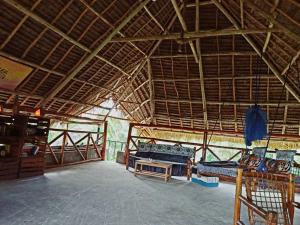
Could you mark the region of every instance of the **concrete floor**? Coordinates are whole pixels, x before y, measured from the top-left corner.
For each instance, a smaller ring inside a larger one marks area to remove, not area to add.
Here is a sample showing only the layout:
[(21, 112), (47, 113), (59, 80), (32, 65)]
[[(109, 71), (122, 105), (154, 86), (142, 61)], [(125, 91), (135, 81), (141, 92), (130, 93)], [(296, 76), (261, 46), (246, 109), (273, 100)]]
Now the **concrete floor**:
[[(235, 185), (221, 184), (219, 188), (207, 188), (184, 181), (174, 180), (166, 184), (160, 179), (141, 177), (135, 177), (121, 165), (109, 162), (96, 162), (88, 164), (52, 170), (42, 177), (26, 180), (13, 181), (0, 183), (0, 225), (22, 225), (26, 224), (35, 225), (190, 225), (209, 224), (213, 225), (224, 224), (232, 224), (234, 192)], [(299, 217), (294, 223), (299, 225)]]

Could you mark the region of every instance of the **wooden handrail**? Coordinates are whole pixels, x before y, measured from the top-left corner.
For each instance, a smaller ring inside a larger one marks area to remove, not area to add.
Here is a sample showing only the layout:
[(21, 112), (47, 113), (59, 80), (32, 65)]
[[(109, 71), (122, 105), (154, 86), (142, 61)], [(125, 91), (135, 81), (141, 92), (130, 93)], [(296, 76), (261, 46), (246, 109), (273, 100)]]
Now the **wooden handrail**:
[(263, 209), (258, 207), (258, 206), (249, 201), (248, 199), (243, 196), (239, 196), (239, 198), (241, 201), (242, 202), (249, 208), (259, 215), (263, 218), (266, 219), (268, 218), (266, 218), (268, 213)]

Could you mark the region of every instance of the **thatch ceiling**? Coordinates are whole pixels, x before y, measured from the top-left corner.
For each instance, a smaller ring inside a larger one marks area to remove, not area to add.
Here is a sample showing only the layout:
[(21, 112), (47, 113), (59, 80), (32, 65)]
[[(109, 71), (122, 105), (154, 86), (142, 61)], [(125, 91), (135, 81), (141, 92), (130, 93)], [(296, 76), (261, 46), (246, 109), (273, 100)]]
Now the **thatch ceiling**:
[[(23, 106), (34, 108), (38, 107), (64, 114), (78, 115), (111, 97), (129, 119), (136, 122), (160, 124), (204, 129), (243, 130), (243, 117), (246, 109), (257, 101), (267, 112), (270, 123), (276, 118), (274, 133), (300, 134), (300, 79), (298, 70), (300, 70), (300, 3), (296, 0), (198, 0), (153, 0), (138, 1), (132, 0), (117, 1), (75, 0), (1, 0), (0, 34), (0, 55), (32, 67), (34, 71), (13, 91), (0, 89), (0, 103), (13, 103), (15, 94), (19, 95), (18, 101)], [(257, 77), (259, 77), (259, 95), (256, 90)], [(276, 108), (281, 95), (283, 96), (279, 109)], [(282, 94), (283, 83), (287, 83)], [(220, 118), (216, 126), (215, 121)]]

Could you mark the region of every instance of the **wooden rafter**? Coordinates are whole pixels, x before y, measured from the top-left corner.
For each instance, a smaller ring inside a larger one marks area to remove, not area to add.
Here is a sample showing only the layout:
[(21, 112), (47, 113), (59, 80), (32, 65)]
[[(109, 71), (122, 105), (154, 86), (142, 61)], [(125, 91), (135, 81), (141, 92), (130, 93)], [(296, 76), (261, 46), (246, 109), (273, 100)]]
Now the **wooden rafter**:
[[(178, 6), (176, 0), (171, 0), (171, 1), (176, 13), (182, 27), (184, 32), (187, 32), (188, 31), (187, 26), (183, 17), (181, 13), (181, 9)], [(196, 62), (198, 63), (198, 56), (196, 50), (192, 41), (190, 41), (188, 42), (190, 47), (192, 51)]]
[(151, 66), (151, 62), (148, 58), (147, 63), (147, 69), (149, 80), (149, 86), (150, 100), (151, 114), (150, 112), (151, 118), (150, 123), (153, 123), (153, 120), (155, 112), (155, 104), (153, 100), (154, 98), (154, 86), (152, 70)]
[[(261, 9), (256, 5), (250, 1), (246, 1), (245, 3), (257, 13), (262, 17), (266, 19), (270, 22), (277, 26), (279, 28), (284, 31), (285, 34), (300, 44), (300, 37), (298, 34), (291, 30), (286, 26), (285, 26), (276, 20), (273, 15), (267, 12), (266, 12)], [(216, 0), (212, 0), (214, 1)]]
[[(84, 0), (80, 0), (81, 3), (83, 4), (90, 10), (99, 18), (105, 23), (112, 28), (114, 28), (113, 24), (112, 24), (103, 16), (99, 13), (89, 4)], [(146, 54), (137, 46), (133, 43), (130, 42), (130, 44), (144, 55)], [(120, 31), (117, 33), (119, 34), (123, 37), (125, 37), (125, 35)], [(145, 5), (144, 9), (146, 7)]]
[[(147, 59), (151, 57), (151, 56), (155, 51), (158, 47), (161, 42), (162, 41), (157, 41), (149, 53), (147, 57), (145, 57), (141, 63), (138, 66), (134, 72), (134, 75), (132, 75), (131, 80), (127, 83), (130, 85), (126, 87), (123, 93), (117, 99), (114, 105), (114, 106), (118, 105), (121, 100), (122, 99), (129, 88), (129, 87), (133, 82), (140, 72), (147, 62)], [(176, 17), (176, 14), (171, 20), (166, 29), (163, 33), (164, 34), (166, 34), (175, 21)], [(110, 110), (105, 118), (110, 115), (111, 110)], [(182, 9), (182, 6), (181, 7)]]
[[(271, 34), (273, 33), (269, 32), (268, 31), (267, 35), (263, 48), (263, 53), (266, 52), (267, 48), (271, 38)], [(274, 12), (279, 3), (279, 0), (276, 0), (275, 3), (274, 7), (272, 7), (271, 12), (272, 13)], [(273, 26), (275, 25), (271, 22), (270, 22), (268, 27), (271, 28), (275, 27)]]
[(157, 25), (163, 32), (165, 30), (163, 26), (161, 24), (155, 17), (151, 12), (145, 5), (144, 8), (145, 10), (151, 18)]
[[(203, 112), (204, 122), (205, 127), (207, 130), (209, 125), (208, 122), (207, 110), (206, 97), (205, 87), (204, 78), (204, 74), (202, 58), (200, 42), (200, 39), (197, 39), (196, 42), (196, 47), (198, 58), (198, 64), (200, 80), (201, 93), (202, 103)], [(196, 14), (195, 29), (197, 33), (199, 30), (199, 24), (200, 20), (199, 15), (199, 0), (196, 0)]]
[[(243, 34), (243, 36), (250, 45), (257, 53), (267, 65), (283, 85), (285, 83), (285, 79), (284, 78), (280, 73), (272, 62), (263, 55), (262, 56), (259, 48), (255, 42), (246, 34)], [(225, 9), (223, 5), (216, 0), (212, 0), (216, 6), (227, 18), (234, 26), (237, 30), (240, 30), (241, 28), (240, 26), (233, 16)], [(299, 93), (292, 88), (287, 82), (285, 85), (285, 86), (288, 91), (296, 98), (299, 103), (300, 101), (300, 97)]]
[(93, 59), (98, 53), (98, 52), (102, 50), (117, 33), (135, 16), (136, 16), (139, 11), (143, 9), (143, 7), (151, 0), (145, 0), (136, 7), (119, 25), (104, 39), (98, 47), (94, 50), (71, 72), (64, 80), (64, 81), (59, 84), (55, 89), (56, 90), (52, 90), (52, 93), (45, 98), (42, 102), (41, 105), (43, 106), (51, 100), (58, 92), (64, 88), (67, 83), (75, 77), (77, 73)]
[[(49, 29), (55, 32), (74, 45), (91, 54), (89, 55), (92, 55), (93, 51), (88, 48), (75, 40), (54, 26), (37, 15), (24, 7), (20, 4), (18, 3), (14, 0), (3, 0), (8, 4), (9, 4), (17, 9), (23, 13), (28, 16), (47, 27)], [(98, 51), (93, 57), (95, 57), (103, 61), (114, 68), (118, 70), (127, 76), (129, 76), (128, 73), (127, 73), (119, 67), (115, 65), (108, 60), (98, 55), (97, 56)]]

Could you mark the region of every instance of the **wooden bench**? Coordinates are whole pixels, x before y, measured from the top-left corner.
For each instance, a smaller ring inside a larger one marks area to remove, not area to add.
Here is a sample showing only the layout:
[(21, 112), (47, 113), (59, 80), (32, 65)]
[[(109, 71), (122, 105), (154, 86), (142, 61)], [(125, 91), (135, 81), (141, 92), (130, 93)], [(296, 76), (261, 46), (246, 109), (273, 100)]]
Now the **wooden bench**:
[[(135, 176), (139, 174), (140, 175), (152, 176), (155, 177), (164, 178), (165, 182), (167, 182), (170, 180), (172, 172), (172, 164), (170, 163), (160, 162), (156, 161), (144, 160), (136, 160), (135, 163), (135, 169), (134, 174)], [(165, 169), (165, 173), (154, 172), (152, 171), (147, 170), (143, 170), (143, 166), (146, 166), (144, 165), (157, 168), (161, 168)]]

